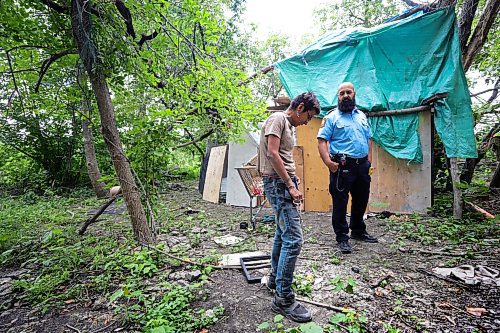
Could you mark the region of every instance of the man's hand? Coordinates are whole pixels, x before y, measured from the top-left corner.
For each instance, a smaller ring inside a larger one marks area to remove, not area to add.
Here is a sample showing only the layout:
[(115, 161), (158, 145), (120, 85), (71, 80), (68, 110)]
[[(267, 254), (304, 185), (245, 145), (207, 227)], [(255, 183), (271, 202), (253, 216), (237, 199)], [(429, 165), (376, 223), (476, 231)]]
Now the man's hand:
[(337, 172), (338, 170), (339, 163), (338, 163), (331, 161), (327, 165), (330, 171), (333, 173)]
[(303, 199), (303, 195), (299, 190), (294, 187), (291, 187), (288, 189), (293, 201), (296, 202), (301, 202)]

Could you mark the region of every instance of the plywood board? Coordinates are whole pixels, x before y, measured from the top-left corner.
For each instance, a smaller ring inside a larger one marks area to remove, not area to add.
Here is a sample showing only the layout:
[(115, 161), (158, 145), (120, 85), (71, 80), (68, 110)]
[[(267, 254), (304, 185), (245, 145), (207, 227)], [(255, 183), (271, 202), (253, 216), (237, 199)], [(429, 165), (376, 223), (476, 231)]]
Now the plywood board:
[[(368, 211), (380, 211), (387, 210), (393, 212), (407, 213), (418, 212), (426, 212), (431, 205), (431, 121), (429, 112), (419, 113), (419, 133), (423, 154), (423, 164), (410, 164), (405, 160), (396, 159), (375, 144), (372, 158), (373, 166), (376, 168), (372, 176), (371, 190)], [(297, 145), (303, 146), (304, 170), (303, 184), (304, 182), (305, 211), (329, 212), (332, 208), (332, 200), (328, 191), (329, 181), (329, 174), (328, 170), (320, 158), (317, 146), (317, 135), (321, 122), (319, 118), (315, 118), (306, 126), (297, 127)]]
[(220, 146), (218, 147), (211, 147), (210, 154), (207, 169), (203, 194), (203, 199), (210, 202), (217, 203), (219, 202), (219, 197), (225, 158), (226, 156), (227, 146)]
[[(234, 168), (243, 166), (244, 163), (248, 162), (251, 158), (257, 154), (258, 148), (258, 144), (254, 137), (249, 132), (244, 135), (245, 142), (237, 144), (235, 143), (230, 143), (228, 149), (228, 161), (227, 184), (227, 190), (226, 203), (230, 205), (246, 207), (250, 207), (250, 198), (239, 175), (237, 170)], [(254, 198), (253, 205), (255, 208), (256, 202)]]
[(430, 112), (421, 112), (419, 115), (419, 136), (422, 148), (423, 160), (423, 164), (409, 164), (407, 160), (396, 159), (391, 155), (377, 145), (375, 145), (372, 153), (372, 164), (375, 168), (372, 177), (372, 181), (369, 205), (369, 211), (377, 212), (386, 210), (393, 212), (407, 213), (420, 212), (425, 213), (431, 206), (431, 123)]
[(320, 158), (317, 146), (317, 134), (322, 120), (318, 118), (314, 118), (305, 126), (301, 126), (297, 127), (297, 145), (302, 147), (303, 151), (303, 159), (304, 163), (303, 172), (303, 179), (305, 207), (305, 211), (311, 211), (326, 212), (331, 210), (331, 197), (328, 190), (329, 182), (329, 171)]

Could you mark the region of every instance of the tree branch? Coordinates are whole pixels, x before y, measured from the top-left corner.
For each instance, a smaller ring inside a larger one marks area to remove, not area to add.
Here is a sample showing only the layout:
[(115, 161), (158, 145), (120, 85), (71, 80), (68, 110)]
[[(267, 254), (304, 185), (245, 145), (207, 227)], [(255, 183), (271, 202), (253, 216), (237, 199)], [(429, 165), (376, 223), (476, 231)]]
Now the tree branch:
[(41, 66), (39, 74), (39, 77), (36, 84), (35, 83), (34, 91), (38, 93), (40, 85), (44, 76), (52, 63), (64, 56), (70, 54), (78, 54), (78, 51), (75, 49), (71, 50), (65, 50), (50, 56), (48, 59), (44, 60)]
[(275, 66), (271, 65), (267, 67), (266, 67), (251, 75), (245, 80), (238, 83), (238, 86), (245, 85), (256, 77), (261, 74), (266, 74), (274, 69), (274, 67)]
[(488, 100), (487, 103), (491, 103), (495, 100), (498, 95), (499, 90), (500, 86), (500, 78), (497, 80), (493, 89), (493, 93), (492, 94)]
[[(193, 143), (193, 144), (195, 147), (199, 152), (202, 157), (204, 154), (203, 150), (194, 142)], [(185, 131), (188, 136), (193, 140), (195, 140), (194, 136), (189, 132), (187, 128), (184, 128)]]
[(181, 144), (172, 148), (174, 150), (190, 145), (203, 140), (204, 139), (208, 137), (212, 134), (213, 134), (214, 130), (212, 129), (211, 128), (208, 132), (202, 135), (197, 139), (192, 140), (188, 142)]
[(459, 21), (459, 36), (461, 51), (463, 57), (467, 52), (467, 43), (469, 39), (471, 33), (471, 29), (474, 17), (478, 6), (479, 0), (466, 0), (462, 6), (461, 15)]
[[(64, 6), (60, 5), (52, 0), (39, 0), (43, 3), (50, 8), (61, 14), (70, 14), (70, 7), (68, 6)], [(92, 7), (90, 7), (90, 12), (95, 15), (99, 17), (100, 17), (100, 13)]]
[(498, 92), (498, 88), (490, 88), (470, 95), (470, 97), (475, 97), (483, 94), (488, 92), (497, 90)]
[(9, 67), (10, 72), (12, 77), (15, 90), (16, 91), (20, 101), (21, 107), (23, 110), (24, 112), (24, 105), (23, 101), (22, 96), (19, 91), (19, 87), (18, 87), (12, 64), (11, 58), (9, 52), (6, 52), (7, 59)]
[(435, 2), (430, 5), (434, 8), (440, 8), (450, 6), (455, 6), (457, 1), (458, 0), (439, 0)]
[(136, 34), (133, 25), (132, 21), (132, 17), (130, 11), (125, 5), (122, 0), (115, 0), (115, 5), (118, 11), (124, 20), (126, 25), (126, 31), (128, 35), (135, 39), (136, 38)]
[(475, 28), (469, 43), (467, 47), (467, 51), (463, 57), (464, 71), (467, 71), (470, 67), (476, 54), (478, 53), (486, 41), (488, 33), (494, 22), (498, 14), (500, 6), (500, 1), (496, 0), (489, 0), (486, 4), (476, 27)]
[(410, 0), (401, 0), (408, 5), (408, 6), (413, 7), (421, 5), (421, 4), (414, 2)]
[(145, 35), (143, 34), (142, 33), (141, 38), (138, 43), (140, 49), (141, 47), (142, 49), (142, 45), (147, 41), (154, 39), (158, 34), (159, 33), (155, 30), (154, 32), (149, 35)]
[(61, 14), (70, 14), (70, 7), (60, 5), (57, 3), (51, 0), (39, 0), (43, 3), (50, 8)]

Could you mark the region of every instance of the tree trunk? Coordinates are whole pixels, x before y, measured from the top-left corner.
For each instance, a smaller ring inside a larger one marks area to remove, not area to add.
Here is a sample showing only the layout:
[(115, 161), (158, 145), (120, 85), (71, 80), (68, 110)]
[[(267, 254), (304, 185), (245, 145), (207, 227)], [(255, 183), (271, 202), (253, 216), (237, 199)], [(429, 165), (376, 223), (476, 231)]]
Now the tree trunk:
[(490, 189), (496, 189), (500, 188), (500, 162), (497, 162), (497, 166), (490, 183), (489, 186)]
[(102, 198), (109, 197), (109, 192), (105, 188), (105, 183), (99, 181), (101, 174), (99, 169), (95, 152), (93, 135), (92, 134), (92, 130), (88, 127), (89, 121), (85, 119), (82, 122), (82, 128), (84, 140), (84, 146), (86, 162), (87, 169), (91, 183), (95, 193), (98, 198)]
[(477, 25), (475, 28), (469, 43), (467, 47), (467, 50), (463, 57), (464, 71), (467, 71), (472, 64), (474, 58), (479, 52), (486, 41), (489, 32), (498, 14), (500, 7), (500, 0), (488, 0), (480, 17)]
[(97, 50), (91, 36), (91, 27), (89, 2), (84, 0), (72, 0), (71, 13), (71, 17), (73, 34), (79, 53), (90, 79), (91, 85), (96, 98), (101, 119), (102, 133), (113, 162), (114, 167), (120, 183), (127, 208), (130, 217), (135, 238), (141, 243), (149, 244), (155, 242), (155, 236), (148, 224), (145, 212), (140, 199), (140, 195), (128, 160), (124, 154), (118, 132), (115, 119), (114, 110), (106, 80), (98, 62), (98, 57)]
[(463, 207), (462, 194), (461, 189), (457, 186), (460, 182), (458, 170), (457, 158), (452, 157), (454, 158), (450, 158), (450, 171), (453, 184), (453, 192), (454, 196), (453, 207), (453, 214), (456, 219), (461, 219), (463, 215)]
[(495, 172), (494, 173), (489, 186), (491, 190), (492, 189), (499, 189), (500, 187), (500, 137), (494, 137), (493, 140), (493, 145), (496, 156), (497, 163)]
[(461, 11), (461, 15), (459, 21), (459, 37), (462, 56), (466, 54), (467, 50), (467, 43), (469, 39), (471, 33), (471, 29), (474, 17), (478, 6), (479, 0), (465, 0), (462, 6)]
[(485, 155), (487, 150), (489, 147), (489, 143), (491, 139), (500, 129), (500, 123), (497, 123), (485, 136), (482, 141), (478, 150), (478, 158), (467, 158), (462, 170), (460, 177), (460, 181), (469, 184), (471, 183), (473, 176), (476, 167)]

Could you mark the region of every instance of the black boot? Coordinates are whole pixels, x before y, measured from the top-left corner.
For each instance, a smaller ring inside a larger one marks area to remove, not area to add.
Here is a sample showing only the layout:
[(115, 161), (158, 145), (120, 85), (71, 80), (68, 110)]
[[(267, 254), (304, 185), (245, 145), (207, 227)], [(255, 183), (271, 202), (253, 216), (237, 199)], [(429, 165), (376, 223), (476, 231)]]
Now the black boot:
[(346, 241), (342, 241), (338, 242), (338, 247), (341, 252), (345, 254), (348, 254), (352, 252), (352, 249), (350, 244), (348, 240), (344, 240)]
[(370, 243), (378, 243), (378, 239), (376, 237), (372, 236), (366, 232), (365, 233), (359, 234), (351, 233), (351, 238), (357, 240)]
[(281, 314), (291, 320), (302, 323), (303, 322), (307, 322), (312, 320), (311, 312), (300, 303), (295, 300), (295, 295), (291, 294), (286, 297), (279, 297), (276, 293), (273, 299), (271, 308), (275, 312)]

